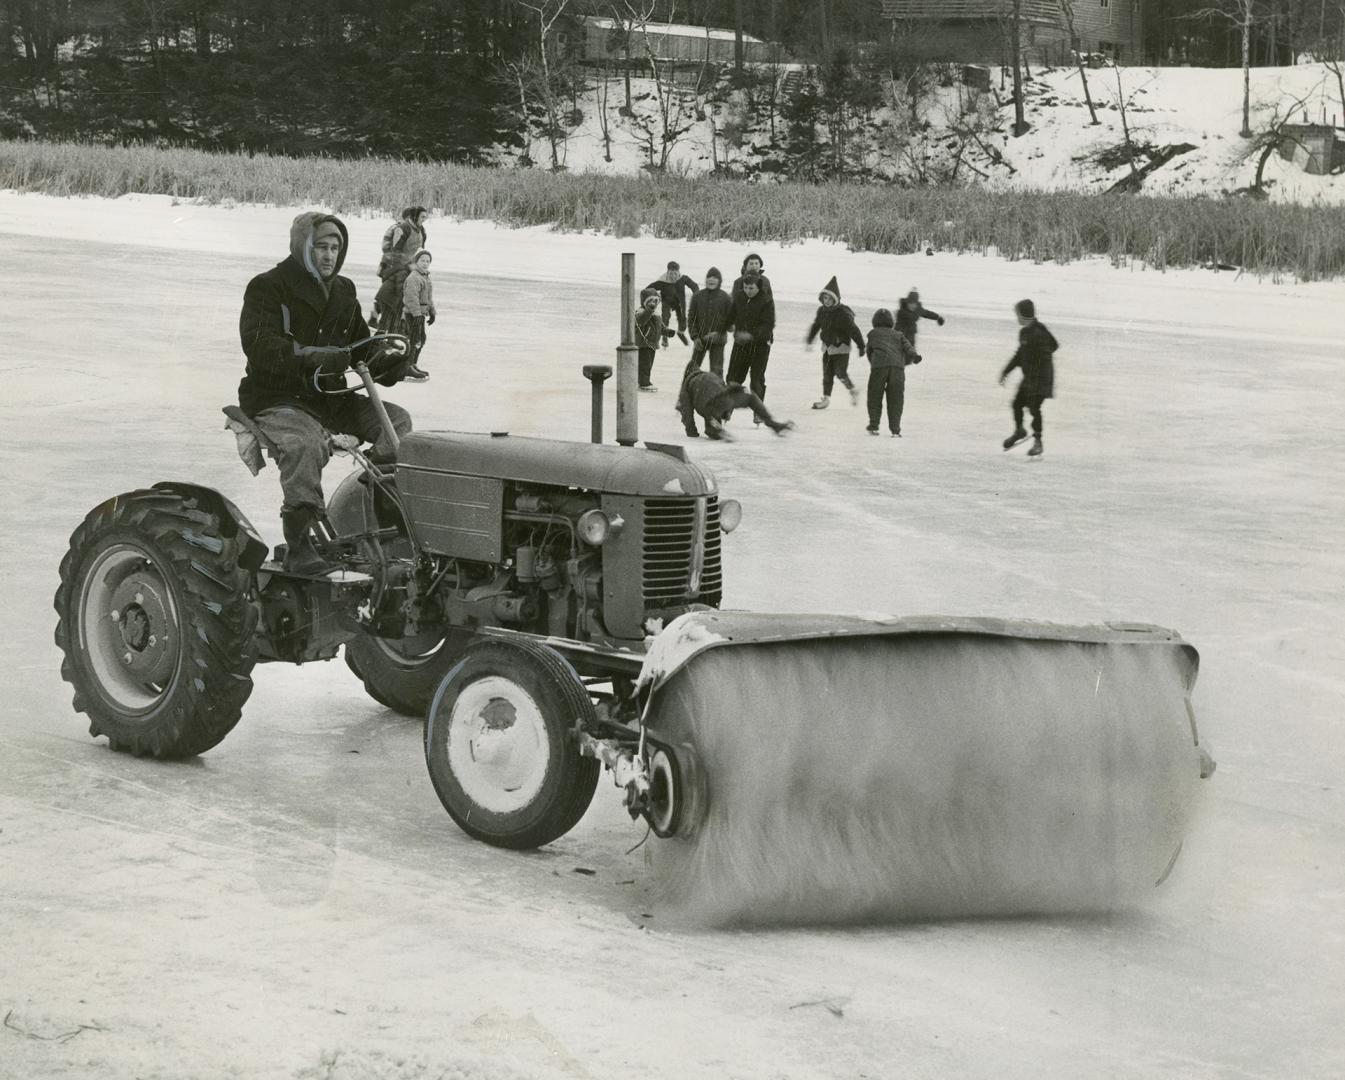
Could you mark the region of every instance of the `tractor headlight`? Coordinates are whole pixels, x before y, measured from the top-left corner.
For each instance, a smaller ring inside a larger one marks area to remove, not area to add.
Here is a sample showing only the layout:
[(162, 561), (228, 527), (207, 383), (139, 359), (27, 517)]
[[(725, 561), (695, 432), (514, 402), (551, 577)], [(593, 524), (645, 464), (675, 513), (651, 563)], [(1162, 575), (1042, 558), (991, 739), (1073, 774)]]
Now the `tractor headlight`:
[(597, 547), (602, 545), (609, 537), (612, 531), (612, 523), (604, 511), (595, 508), (584, 512), (576, 521), (576, 530), (580, 538), (587, 544)]
[(740, 524), (742, 516), (742, 505), (736, 500), (728, 499), (719, 503), (720, 528), (725, 533), (732, 532)]

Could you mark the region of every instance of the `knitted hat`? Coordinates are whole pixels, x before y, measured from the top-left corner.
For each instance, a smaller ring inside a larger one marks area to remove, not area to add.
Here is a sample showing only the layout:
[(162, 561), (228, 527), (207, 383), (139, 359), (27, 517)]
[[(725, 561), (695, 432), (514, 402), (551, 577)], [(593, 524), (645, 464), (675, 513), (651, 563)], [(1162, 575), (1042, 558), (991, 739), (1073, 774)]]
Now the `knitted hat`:
[(906, 299), (913, 301), (919, 301), (920, 295), (917, 288), (912, 287), (908, 293)]
[(416, 250), (412, 256), (410, 262), (414, 265), (422, 255), (428, 256), (432, 259), (433, 257), (427, 248), (421, 248)]
[(745, 258), (742, 265), (742, 273), (745, 274), (749, 271), (747, 266), (748, 262), (754, 259), (759, 263), (759, 271), (764, 269), (764, 261), (759, 254), (749, 253)]
[(671, 270), (680, 270), (680, 265), (677, 261), (671, 260), (667, 263), (666, 269)]
[(720, 271), (717, 267), (711, 266), (706, 272), (705, 277), (707, 281), (712, 278), (722, 283), (723, 279), (722, 273)]
[(885, 308), (878, 308), (872, 317), (872, 326), (876, 328), (880, 327), (893, 328), (896, 323), (890, 310)]
[(827, 284), (819, 293), (819, 302), (829, 295), (838, 305), (840, 301), (840, 293), (837, 278), (833, 275)]
[(754, 271), (748, 271), (743, 276), (741, 280), (742, 286), (752, 285), (759, 288), (761, 281), (761, 275)]
[(641, 291), (640, 300), (642, 307), (649, 298), (659, 299), (660, 295), (657, 289), (650, 288), (646, 288)]
[(1015, 312), (1018, 316), (1029, 319), (1035, 318), (1035, 307), (1032, 299), (1022, 299), (1015, 306)]

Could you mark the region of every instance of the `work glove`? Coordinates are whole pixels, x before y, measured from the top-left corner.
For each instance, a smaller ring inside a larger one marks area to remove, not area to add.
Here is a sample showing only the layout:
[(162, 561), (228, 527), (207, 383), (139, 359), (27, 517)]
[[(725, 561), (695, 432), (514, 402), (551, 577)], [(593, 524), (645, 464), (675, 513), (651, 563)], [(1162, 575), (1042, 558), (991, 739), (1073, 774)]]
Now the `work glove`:
[(435, 313), (432, 309), (426, 317), (426, 321), (427, 325), (433, 325), (436, 317)]
[(753, 340), (753, 336), (750, 332), (743, 330), (736, 330), (734, 333), (734, 341), (738, 344), (750, 344)]
[(914, 364), (918, 364), (922, 362), (922, 355), (916, 354), (911, 362)]
[(338, 375), (350, 368), (351, 354), (348, 348), (340, 346), (301, 346), (296, 349), (297, 356), (307, 362), (313, 370), (319, 370), (326, 375)]

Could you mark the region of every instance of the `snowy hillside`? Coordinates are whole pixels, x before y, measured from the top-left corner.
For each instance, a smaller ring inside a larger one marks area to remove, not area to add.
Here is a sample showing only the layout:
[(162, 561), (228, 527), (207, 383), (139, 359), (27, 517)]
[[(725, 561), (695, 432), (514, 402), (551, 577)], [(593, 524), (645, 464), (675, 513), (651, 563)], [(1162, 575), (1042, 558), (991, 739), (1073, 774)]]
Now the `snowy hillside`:
[[(1020, 187), (1103, 192), (1128, 174), (1121, 107), (1136, 151), (1136, 168), (1165, 147), (1186, 147), (1146, 178), (1142, 189), (1149, 194), (1218, 195), (1249, 186), (1257, 168), (1251, 140), (1241, 138), (1242, 76), (1241, 69), (1106, 67), (1085, 72), (1099, 123), (1092, 126), (1078, 70), (1069, 67), (1038, 70), (1024, 88), (1028, 133), (1014, 139), (1011, 83), (1001, 90), (999, 69), (991, 69), (990, 92), (981, 94), (961, 84), (931, 87), (915, 104), (915, 124), (904, 88), (885, 88), (886, 106), (878, 108), (861, 129), (860, 167), (878, 176), (915, 183), (976, 182), (997, 189)], [(668, 157), (668, 170), (695, 175), (720, 167), (748, 175), (768, 171), (770, 156), (782, 157), (784, 122), (777, 113), (773, 145), (765, 105), (739, 92), (696, 94), (683, 89), (680, 100), (687, 130), (677, 138)], [(561, 163), (570, 171), (632, 174), (646, 166), (662, 132), (658, 86), (647, 78), (632, 80), (632, 115), (621, 115), (626, 93), (621, 79), (592, 83), (577, 105), (582, 118), (560, 148)], [(1295, 107), (1295, 119), (1340, 124), (1344, 110), (1336, 77), (1321, 64), (1257, 69), (1251, 71), (1251, 129), (1258, 133)], [(1345, 178), (1307, 174), (1274, 154), (1266, 164), (1267, 193), (1276, 201), (1345, 203)], [(539, 137), (528, 151), (534, 163), (549, 164), (550, 147)], [(605, 112), (608, 132), (605, 139), (601, 119)]]

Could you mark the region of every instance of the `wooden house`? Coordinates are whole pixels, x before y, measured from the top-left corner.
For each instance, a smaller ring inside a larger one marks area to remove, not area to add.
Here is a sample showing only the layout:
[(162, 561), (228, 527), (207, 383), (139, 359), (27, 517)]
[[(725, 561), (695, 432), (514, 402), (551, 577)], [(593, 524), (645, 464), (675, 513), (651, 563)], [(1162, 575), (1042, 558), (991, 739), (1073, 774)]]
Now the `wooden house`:
[[(735, 33), (731, 30), (673, 23), (619, 24), (610, 17), (586, 16), (579, 19), (569, 46), (576, 60), (587, 65), (611, 68), (626, 66), (647, 67), (651, 55), (657, 63), (685, 67), (707, 64), (718, 66), (729, 65), (735, 61)], [(744, 61), (748, 63), (770, 63), (781, 59), (779, 47), (751, 35), (743, 34)]]
[[(883, 13), (908, 52), (930, 60), (997, 64), (1005, 61), (1014, 0), (882, 0)], [(1072, 0), (1074, 35), (1072, 43), (1059, 0), (1019, 0), (1020, 46), (1029, 59), (1041, 63), (1069, 63), (1071, 48), (1087, 54), (1102, 54), (1118, 61), (1139, 62), (1142, 50), (1141, 0)]]

